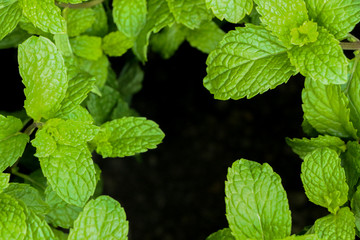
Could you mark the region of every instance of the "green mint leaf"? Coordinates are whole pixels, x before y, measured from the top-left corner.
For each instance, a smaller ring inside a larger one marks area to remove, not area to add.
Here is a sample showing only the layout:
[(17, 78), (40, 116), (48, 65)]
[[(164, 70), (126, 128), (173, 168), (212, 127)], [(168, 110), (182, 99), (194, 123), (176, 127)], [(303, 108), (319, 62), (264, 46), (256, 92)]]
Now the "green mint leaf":
[(61, 34), (66, 33), (66, 23), (64, 19), (61, 15), (61, 10), (55, 5), (53, 0), (19, 0), (20, 4), (22, 8), (23, 15), (32, 23), (38, 28), (45, 32), (48, 32), (54, 34)]
[(128, 239), (128, 230), (129, 228), (128, 223), (124, 209), (121, 207), (120, 203), (108, 196), (100, 196), (94, 200), (90, 200), (85, 206), (83, 210), (78, 217), (74, 223), (74, 227), (70, 229), (69, 240), (90, 239), (92, 238), (97, 239), (115, 239), (124, 240)]
[(120, 94), (114, 89), (110, 87), (105, 85), (101, 90), (102, 95), (100, 98), (99, 96), (92, 93), (89, 96), (87, 103), (87, 107), (90, 113), (93, 117), (95, 122), (95, 124), (99, 125), (103, 123), (107, 120), (108, 120), (110, 116), (112, 111), (116, 105), (117, 102), (120, 98)]
[[(70, 120), (66, 120), (54, 118), (49, 120), (43, 125), (41, 129), (36, 132), (36, 138), (32, 141), (33, 145), (37, 148), (37, 151), (44, 152), (48, 150), (53, 148), (46, 141), (53, 143), (62, 145), (77, 146), (84, 144), (92, 139), (98, 134), (99, 128), (91, 124), (85, 122)], [(49, 135), (53, 140), (52, 142), (49, 138)], [(42, 156), (50, 156), (48, 155), (39, 155)], [(56, 149), (56, 144), (54, 149)]]
[(354, 186), (357, 184), (358, 180), (360, 177), (360, 163), (358, 160), (360, 156), (360, 144), (355, 141), (348, 141), (346, 145), (347, 149), (345, 153), (342, 156), (342, 163), (343, 167), (345, 170), (347, 182), (349, 186), (349, 188), (352, 192)]
[(123, 117), (138, 116), (137, 112), (135, 110), (131, 109), (128, 103), (121, 99), (118, 99), (116, 106), (113, 110), (111, 114), (110, 119), (113, 120), (118, 119)]
[(50, 209), (49, 205), (44, 201), (42, 196), (37, 189), (34, 188), (28, 184), (18, 183), (10, 183), (9, 186), (2, 192), (13, 197), (18, 200), (22, 201), (27, 207), (30, 210), (37, 214), (42, 215), (46, 214)]
[(225, 19), (229, 22), (233, 23), (237, 23), (241, 21), (245, 16), (246, 14), (250, 14), (253, 8), (253, 1), (251, 0), (240, 1), (234, 0), (205, 0), (207, 8), (210, 8), (213, 12), (215, 16), (221, 20)]
[(355, 225), (357, 230), (359, 231), (360, 229), (360, 187), (358, 186), (356, 191), (353, 196), (351, 200), (351, 209), (354, 214), (355, 220)]
[(349, 101), (350, 115), (350, 119), (354, 125), (355, 129), (360, 129), (360, 69), (359, 58), (355, 58), (350, 62), (349, 69), (350, 77), (347, 83), (346, 90), (344, 91)]
[(198, 29), (190, 30), (188, 31), (186, 35), (186, 39), (190, 44), (191, 46), (196, 48), (205, 53), (209, 53), (214, 50), (218, 44), (223, 38), (225, 35), (224, 31), (215, 23), (212, 21), (208, 22), (206, 22), (202, 23)]
[(81, 122), (85, 122), (90, 124), (94, 123), (94, 120), (90, 113), (89, 114), (88, 110), (83, 107), (79, 105), (78, 104), (70, 113), (62, 114), (61, 117), (62, 119), (67, 120), (72, 120)]
[(57, 240), (52, 230), (45, 220), (41, 218), (32, 211), (32, 210), (28, 209), (27, 212), (27, 221), (26, 219), (27, 225), (27, 229), (26, 236), (23, 240)]
[(108, 76), (108, 69), (110, 65), (110, 63), (107, 57), (103, 54), (98, 60), (94, 61), (78, 57), (79, 68), (84, 71), (94, 76), (96, 80), (95, 84), (98, 88), (104, 86)]
[(82, 36), (78, 36), (74, 38), (70, 39), (70, 41), (74, 54), (78, 56), (86, 59), (96, 61), (103, 55), (101, 46), (102, 45), (102, 41), (100, 37), (83, 35)]
[(139, 64), (137, 61), (128, 61), (122, 69), (118, 79), (118, 88), (117, 88), (119, 91), (121, 96), (125, 99), (129, 99), (134, 94), (140, 91), (142, 87), (142, 82), (144, 78), (144, 73)]
[(84, 33), (84, 34), (97, 36), (101, 37), (105, 36), (108, 31), (108, 19), (103, 5), (102, 4), (98, 4), (92, 8), (94, 10), (95, 16), (95, 20), (91, 27), (87, 29)]
[(228, 169), (227, 180), (225, 183), (225, 190), (226, 196), (225, 200), (226, 206), (226, 216), (233, 235), (238, 239), (280, 239), (290, 235), (291, 227), (291, 215), (285, 190), (281, 184), (281, 178), (272, 169), (268, 164), (261, 164), (247, 160), (241, 159), (233, 163), (232, 167)]
[(148, 0), (148, 12), (145, 25), (144, 26), (138, 35), (134, 43), (133, 51), (139, 60), (143, 62), (143, 63), (147, 61), (147, 53), (149, 42), (150, 35), (154, 32), (154, 33), (158, 32), (163, 28), (170, 25), (174, 22), (174, 18), (170, 11), (168, 6), (167, 1), (161, 0)]
[(108, 34), (103, 38), (102, 47), (102, 48), (107, 55), (114, 57), (121, 56), (125, 53), (132, 47), (134, 43), (132, 39), (128, 37), (121, 32), (120, 31), (116, 31)]
[(143, 117), (125, 117), (123, 118), (107, 122), (101, 126), (101, 129), (99, 133), (92, 142), (96, 147), (96, 151), (104, 157), (120, 157), (131, 156), (137, 153), (145, 152), (149, 149), (154, 149), (157, 145), (161, 143), (165, 135), (164, 134), (156, 123)]
[(22, 155), (29, 140), (29, 136), (25, 134), (21, 133), (17, 133), (9, 137), (2, 139), (0, 139), (0, 172), (4, 171), (7, 167), (11, 167)]
[(0, 3), (0, 9), (4, 8), (12, 4), (18, 0), (2, 0)]
[(10, 136), (18, 132), (22, 129), (23, 125), (21, 120), (17, 118), (12, 116), (8, 116), (6, 117), (0, 114), (0, 139)]
[(82, 210), (82, 208), (66, 203), (63, 199), (58, 196), (55, 191), (54, 192), (50, 186), (48, 186), (45, 191), (45, 199), (46, 203), (50, 206), (50, 212), (47, 213), (46, 217), (46, 221), (53, 225), (55, 227), (60, 227), (68, 229), (69, 228), (73, 226), (73, 222), (75, 221), (79, 214)]
[(317, 234), (307, 234), (305, 235), (299, 235), (301, 236), (292, 235), (282, 239), (283, 240), (321, 240), (318, 236)]
[(337, 214), (330, 214), (315, 221), (314, 228), (316, 233), (321, 239), (334, 240), (342, 239), (346, 240), (350, 240), (355, 239), (355, 219), (353, 214), (348, 207), (344, 207), (339, 210)]
[(145, 25), (147, 12), (147, 0), (115, 0), (112, 2), (113, 10), (113, 18), (118, 30), (122, 33), (129, 38), (135, 38), (141, 30), (144, 25)]
[(347, 196), (349, 188), (346, 182), (345, 172), (341, 165), (341, 160), (336, 151), (329, 148), (319, 148), (306, 155), (301, 167), (301, 179), (305, 188), (305, 192), (310, 201), (316, 204), (326, 208), (332, 213), (336, 213), (340, 207), (348, 200)]
[(61, 104), (61, 107), (57, 114), (57, 116), (62, 117), (62, 116), (70, 113), (76, 109), (87, 97), (89, 93), (93, 88), (95, 83), (95, 78), (93, 77), (89, 74), (85, 72), (79, 71), (75, 76), (69, 80), (68, 85), (68, 89), (67, 89), (65, 97)]
[(24, 92), (26, 97), (25, 104), (24, 106), (28, 115), (38, 122), (42, 117), (46, 119), (51, 118), (60, 108), (60, 102), (64, 99), (66, 90), (68, 86), (68, 81), (64, 61), (61, 52), (59, 52), (54, 44), (49, 39), (42, 37), (37, 37), (33, 36), (23, 43), (19, 45), (18, 54), (19, 70), (22, 77), (25, 88)]
[(18, 2), (15, 2), (3, 8), (0, 8), (0, 27), (1, 25), (0, 32), (0, 40), (1, 40), (10, 33), (14, 30), (20, 20), (20, 19), (22, 15), (21, 9), (19, 6)]
[(67, 34), (55, 34), (54, 37), (56, 47), (62, 52), (63, 56), (67, 57), (71, 57), (73, 53), (73, 51), (70, 44), (69, 38)]
[(48, 157), (39, 158), (42, 171), (48, 182), (54, 190), (65, 202), (81, 207), (85, 205), (88, 200), (93, 194), (96, 186), (95, 171), (94, 165), (91, 156), (91, 154), (86, 145), (80, 145), (76, 147), (64, 145), (58, 145), (56, 150)]
[(67, 240), (68, 238), (68, 234), (63, 232), (63, 231), (58, 230), (54, 228), (52, 228), (52, 230), (54, 234), (57, 239), (58, 240)]
[(26, 232), (27, 231), (26, 220), (25, 210), (22, 206), (17, 200), (10, 196), (6, 194), (0, 194), (0, 238), (3, 239), (21, 240), (25, 238)]
[(348, 109), (349, 101), (341, 90), (341, 85), (327, 85), (309, 78), (305, 79), (305, 87), (303, 90), (302, 95), (304, 116), (308, 121), (319, 133), (333, 135), (339, 137), (349, 138), (350, 137), (357, 139), (356, 130), (350, 120), (350, 110)]
[(357, 0), (352, 0), (338, 1), (332, 0), (324, 2), (320, 2), (315, 0), (305, 0), (310, 18), (317, 22), (318, 24), (327, 28), (337, 39), (341, 40), (347, 37), (348, 32), (352, 31), (355, 26), (360, 20), (360, 4)]
[(185, 40), (186, 32), (183, 25), (174, 23), (171, 27), (166, 27), (159, 33), (152, 36), (151, 41), (151, 47), (153, 51), (160, 53), (160, 54), (164, 59), (168, 59), (173, 55), (183, 42)]
[(305, 21), (302, 25), (297, 28), (293, 28), (290, 33), (291, 35), (291, 42), (293, 45), (297, 45), (301, 47), (308, 43), (314, 42), (316, 41), (319, 34), (317, 31), (317, 23), (310, 21)]
[(230, 229), (229, 228), (225, 228), (223, 229), (218, 231), (210, 235), (205, 239), (207, 240), (235, 240), (235, 238), (232, 234)]
[(55, 140), (47, 131), (39, 130), (36, 133), (36, 137), (31, 142), (32, 144), (36, 149), (35, 157), (47, 157), (51, 155), (56, 149), (57, 148), (57, 144)]
[(91, 8), (75, 9), (69, 8), (65, 8), (63, 11), (67, 24), (67, 32), (70, 37), (72, 37), (77, 36), (81, 34), (91, 27), (94, 23), (96, 19), (95, 18), (95, 13), (93, 9)]
[(217, 99), (225, 100), (230, 98), (236, 100), (245, 97), (250, 98), (258, 94), (274, 88), (282, 83), (287, 82), (291, 75), (295, 75), (295, 69), (291, 65), (287, 55), (287, 51), (276, 38), (267, 30), (263, 27), (249, 24), (244, 27), (228, 32), (215, 50), (208, 55), (207, 64), (207, 75), (204, 80), (204, 85), (214, 96)]
[(24, 41), (31, 36), (25, 31), (18, 26), (10, 33), (0, 41), (0, 49), (15, 48)]
[(300, 27), (304, 22), (308, 20), (307, 9), (304, 1), (302, 0), (255, 0), (254, 2), (258, 5), (256, 9), (260, 14), (262, 23), (266, 25), (268, 29), (272, 31), (274, 35), (276, 35), (287, 47), (291, 47), (291, 33), (290, 35), (292, 29)]
[(348, 62), (337, 40), (325, 29), (319, 26), (318, 31), (319, 33), (318, 40), (312, 43), (309, 43), (301, 47), (295, 46), (289, 50), (290, 61), (302, 75), (309, 77), (325, 84), (342, 84), (347, 82), (347, 72)]
[(318, 137), (309, 139), (305, 138), (299, 139), (295, 138), (291, 139), (290, 138), (286, 138), (286, 142), (298, 156), (302, 159), (309, 153), (313, 151), (318, 148), (326, 147), (330, 148), (334, 150), (339, 154), (345, 151), (346, 150), (346, 146), (344, 142), (339, 138), (334, 136), (324, 135), (319, 135)]
[(27, 19), (25, 18), (27, 17), (22, 17), (18, 25), (22, 29), (26, 31), (31, 35), (37, 35), (45, 37), (49, 39), (52, 39), (53, 37), (53, 35), (47, 32), (42, 31), (40, 28), (38, 28), (32, 23)]
[(86, 1), (88, 0), (58, 0), (58, 2), (65, 3), (74, 4), (78, 4)]
[(10, 178), (10, 174), (8, 173), (0, 173), (0, 193), (4, 192), (3, 191), (3, 189), (7, 188), (9, 185)]
[(174, 16), (177, 23), (181, 23), (191, 29), (199, 28), (203, 21), (210, 21), (212, 17), (212, 14), (206, 7), (204, 0), (167, 0), (170, 10)]

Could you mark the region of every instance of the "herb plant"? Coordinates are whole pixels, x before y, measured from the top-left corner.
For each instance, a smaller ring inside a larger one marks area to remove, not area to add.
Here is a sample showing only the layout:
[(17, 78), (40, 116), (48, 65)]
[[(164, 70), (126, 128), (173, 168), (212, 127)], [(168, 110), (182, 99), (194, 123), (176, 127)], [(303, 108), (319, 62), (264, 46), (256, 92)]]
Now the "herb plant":
[[(356, 37), (350, 34), (360, 19), (360, 1), (318, 1), (306, 0), (294, 1), (290, 0), (270, 1), (261, 0), (237, 1), (216, 1), (208, 0), (206, 5), (211, 8), (216, 16), (235, 23), (247, 14), (257, 12), (259, 19), (252, 20), (243, 27), (239, 27), (227, 33), (216, 48), (209, 55), (207, 61), (207, 75), (204, 79), (204, 85), (216, 98), (221, 100), (232, 99), (251, 98), (288, 81), (290, 77), (298, 73), (306, 77), (302, 95), (304, 118), (302, 129), (310, 138), (287, 138), (286, 142), (303, 161), (301, 168), (301, 177), (307, 197), (311, 202), (328, 209), (329, 215), (317, 219), (314, 224), (299, 235), (291, 235), (291, 215), (285, 190), (281, 184), (281, 179), (267, 163), (261, 164), (244, 159), (237, 160), (228, 171), (225, 189), (226, 216), (230, 227), (210, 235), (208, 239), (353, 239), (360, 231), (359, 218), (360, 190), (358, 181), (360, 176), (359, 160), (360, 156), (359, 134), (360, 126), (360, 75), (359, 56), (360, 42)], [(355, 50), (353, 59), (348, 59), (342, 50)]]
[[(144, 74), (140, 64), (147, 62), (149, 49), (169, 59), (184, 41), (208, 55), (204, 85), (216, 98), (221, 100), (251, 98), (288, 81), (290, 77), (299, 73), (306, 77), (303, 93), (304, 131), (311, 138), (285, 139), (292, 149), (303, 159), (301, 179), (310, 201), (328, 209), (329, 215), (319, 219), (301, 235), (291, 235), (291, 216), (286, 193), (281, 184), (281, 179), (270, 166), (243, 159), (236, 161), (229, 170), (226, 185), (226, 212), (229, 228), (214, 233), (207, 239), (354, 239), (360, 228), (360, 193), (358, 181), (360, 176), (360, 148), (359, 144), (360, 116), (360, 82), (359, 51), (354, 52), (355, 57), (349, 61), (342, 50), (360, 50), (359, 40), (350, 34), (360, 19), (360, 0), (335, 1), (291, 0), (108, 0), (0, 0), (0, 48), (17, 47), (19, 68), (26, 98), (22, 112), (0, 114), (0, 198), (1, 218), (0, 239), (127, 239), (128, 225), (124, 209), (111, 196), (101, 196), (101, 171), (92, 158), (93, 151), (104, 157), (127, 157), (153, 149), (165, 138), (157, 123), (139, 116), (131, 106), (132, 95), (140, 90)], [(112, 67), (110, 57), (122, 57), (125, 63), (119, 75)], [(219, 26), (226, 23), (243, 24), (226, 34)], [(32, 169), (29, 173), (21, 170)]]

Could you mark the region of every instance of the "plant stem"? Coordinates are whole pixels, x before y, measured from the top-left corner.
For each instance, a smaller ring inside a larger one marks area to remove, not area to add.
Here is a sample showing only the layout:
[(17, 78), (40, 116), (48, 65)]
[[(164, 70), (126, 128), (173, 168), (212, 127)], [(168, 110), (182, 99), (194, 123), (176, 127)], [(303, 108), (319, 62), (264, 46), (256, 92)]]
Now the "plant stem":
[(340, 46), (341, 46), (343, 50), (360, 50), (360, 42), (358, 41), (356, 42), (340, 42)]
[(44, 185), (37, 182), (29, 176), (25, 174), (18, 172), (16, 168), (12, 168), (11, 171), (11, 173), (17, 176), (34, 184), (35, 185), (36, 185), (45, 191), (46, 187)]
[(105, 0), (94, 0), (90, 1), (77, 4), (70, 4), (57, 2), (57, 1), (55, 2), (57, 6), (65, 8), (71, 8), (76, 9), (89, 8), (102, 3)]
[(39, 122), (33, 122), (32, 124), (25, 129), (24, 133), (30, 136), (35, 129), (39, 126), (43, 124)]

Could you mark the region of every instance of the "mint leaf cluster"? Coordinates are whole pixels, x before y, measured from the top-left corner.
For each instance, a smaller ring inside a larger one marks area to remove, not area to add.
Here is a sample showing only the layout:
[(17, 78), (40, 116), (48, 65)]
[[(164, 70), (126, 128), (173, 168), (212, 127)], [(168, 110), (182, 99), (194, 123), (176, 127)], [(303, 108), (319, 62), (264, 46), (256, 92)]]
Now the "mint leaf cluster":
[[(334, 1), (329, 1), (320, 4), (315, 1), (291, 1), (287, 0), (271, 1), (253, 0), (255, 1), (239, 1), (243, 6), (247, 2), (246, 9), (240, 16), (244, 16), (245, 13), (249, 14), (253, 8), (253, 4), (260, 17), (261, 25), (256, 25), (249, 23), (226, 34), (214, 51), (209, 54), (207, 61), (207, 75), (204, 79), (204, 86), (218, 99), (224, 100), (229, 99), (251, 98), (288, 81), (290, 77), (300, 72), (303, 76), (324, 84), (346, 84), (348, 77), (348, 62), (338, 42), (344, 40), (359, 20), (360, 6), (356, 1), (350, 1), (346, 4)], [(223, 19), (227, 15), (234, 14), (236, 1), (209, 1), (208, 5), (219, 19)]]
[[(310, 138), (287, 138), (286, 142), (303, 161), (300, 176), (306, 195), (311, 202), (327, 209), (329, 214), (316, 220), (310, 228), (297, 235), (291, 235), (291, 219), (288, 201), (279, 176), (266, 163), (262, 165), (245, 159), (237, 160), (229, 170), (225, 187), (226, 216), (230, 227), (209, 235), (208, 239), (352, 239), (359, 234), (359, 186), (360, 170), (358, 161), (360, 157), (359, 132), (359, 98), (360, 74), (359, 70), (360, 48), (359, 40), (349, 33), (360, 20), (360, 2), (356, 1), (315, 1), (307, 0), (295, 1), (289, 0), (273, 1), (251, 0), (249, 1), (207, 1), (207, 5), (220, 20), (224, 19), (236, 23), (243, 21), (245, 25), (228, 32), (207, 58), (207, 74), (204, 80), (204, 85), (216, 99), (224, 100), (231, 99), (251, 98), (288, 81), (290, 77), (299, 73), (306, 78), (301, 97), (304, 115), (303, 130)], [(355, 50), (353, 59), (348, 59), (342, 49)], [(237, 19), (233, 18), (235, 9), (242, 19)], [(242, 10), (236, 9), (241, 5)]]

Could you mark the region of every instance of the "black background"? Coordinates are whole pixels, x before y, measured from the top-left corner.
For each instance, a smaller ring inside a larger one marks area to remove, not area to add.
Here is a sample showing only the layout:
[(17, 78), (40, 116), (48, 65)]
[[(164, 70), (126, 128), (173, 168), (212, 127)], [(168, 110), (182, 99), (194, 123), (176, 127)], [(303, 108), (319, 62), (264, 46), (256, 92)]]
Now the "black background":
[[(164, 60), (151, 52), (148, 63), (144, 66), (145, 76), (142, 90), (133, 97), (133, 106), (141, 115), (158, 123), (166, 135), (164, 141), (155, 149), (141, 155), (140, 160), (131, 157), (120, 159), (101, 159), (95, 155), (96, 162), (101, 166), (104, 183), (104, 192), (118, 200), (125, 209), (130, 225), (129, 240), (148, 240), (152, 239), (175, 240), (191, 239), (198, 240), (204, 239), (211, 233), (227, 226), (225, 214), (224, 187), (228, 167), (237, 159), (244, 158), (262, 163), (267, 161), (282, 178), (284, 187), (287, 191), (293, 219), (293, 232), (297, 233), (307, 225), (311, 225), (315, 219), (326, 214), (325, 210), (308, 202), (299, 177), (301, 161), (285, 143), (285, 137), (302, 137), (301, 124), (302, 120), (301, 95), (304, 79), (300, 75), (291, 78), (288, 83), (250, 99), (218, 101), (203, 87), (202, 81), (206, 73), (206, 55), (184, 43), (172, 59)], [(1, 50), (2, 68), (0, 99), (0, 110), (13, 111), (21, 109), (24, 101), (23, 86), (19, 75), (15, 49)], [(111, 58), (116, 73), (122, 69), (122, 62)]]

